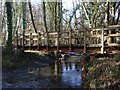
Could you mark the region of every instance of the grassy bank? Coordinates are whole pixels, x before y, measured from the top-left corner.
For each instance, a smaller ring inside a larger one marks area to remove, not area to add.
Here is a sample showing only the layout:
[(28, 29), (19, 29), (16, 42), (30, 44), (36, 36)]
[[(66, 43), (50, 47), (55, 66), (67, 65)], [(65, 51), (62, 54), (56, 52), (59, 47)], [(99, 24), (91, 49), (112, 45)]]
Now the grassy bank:
[(119, 80), (120, 75), (119, 75), (120, 73), (119, 68), (120, 70), (119, 66), (120, 68), (120, 55), (116, 55), (114, 59), (113, 58), (111, 59), (103, 58), (105, 59), (96, 59), (89, 62), (86, 69), (87, 69), (87, 73), (85, 78), (84, 81), (84, 87), (87, 88), (85, 87), (89, 88), (87, 87), (92, 88), (120, 88), (120, 78)]

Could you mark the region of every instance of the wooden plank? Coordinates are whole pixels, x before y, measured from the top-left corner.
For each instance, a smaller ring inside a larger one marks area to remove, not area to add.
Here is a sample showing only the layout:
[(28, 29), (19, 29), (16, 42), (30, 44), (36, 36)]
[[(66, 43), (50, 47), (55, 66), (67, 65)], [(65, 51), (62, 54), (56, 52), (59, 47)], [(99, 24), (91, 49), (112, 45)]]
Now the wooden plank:
[(50, 36), (52, 34), (53, 35), (58, 33), (56, 32), (49, 32)]
[(108, 46), (119, 46), (120, 48), (120, 44), (114, 43), (109, 43)]
[(101, 35), (99, 34), (95, 35), (87, 35), (87, 37), (101, 37)]
[(109, 34), (106, 36), (115, 37), (120, 37), (120, 34)]
[(27, 41), (31, 40), (30, 39), (29, 37), (28, 39), (24, 39)]
[(35, 33), (32, 33), (33, 36), (37, 36), (39, 34)]
[(86, 46), (88, 47), (101, 47), (101, 44), (90, 44), (88, 45)]
[(69, 37), (67, 36), (66, 37), (62, 37), (59, 39), (69, 39)]
[[(115, 29), (120, 28), (120, 25), (109, 25), (111, 26), (107, 26), (103, 29), (106, 30), (111, 29)], [(88, 28), (88, 30), (90, 30), (94, 31), (101, 30), (102, 27), (98, 28)]]
[(83, 38), (85, 36), (72, 36), (72, 38)]
[(39, 39), (37, 38), (33, 38), (34, 41), (35, 39), (35, 41)]
[(120, 28), (120, 25), (110, 25), (108, 26), (106, 27), (108, 28)]
[(25, 33), (25, 36), (29, 36), (31, 34), (29, 33)]

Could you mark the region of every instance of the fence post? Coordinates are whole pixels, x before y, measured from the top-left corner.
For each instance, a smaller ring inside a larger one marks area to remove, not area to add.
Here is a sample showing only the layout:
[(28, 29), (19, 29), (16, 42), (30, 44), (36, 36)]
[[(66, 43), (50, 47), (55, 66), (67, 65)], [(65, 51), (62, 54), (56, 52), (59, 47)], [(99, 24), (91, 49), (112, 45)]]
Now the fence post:
[(18, 33), (16, 33), (16, 42), (15, 40), (16, 44), (16, 49), (18, 49)]
[(22, 48), (22, 36), (21, 38), (22, 34), (20, 34), (20, 39), (19, 40), (20, 44), (20, 48)]
[(101, 54), (104, 54), (104, 28), (100, 29), (102, 30), (101, 39)]
[(57, 33), (57, 51), (59, 51), (59, 47), (60, 43), (59, 38), (59, 30)]
[(46, 41), (47, 44), (46, 51), (49, 51), (49, 34), (50, 33), (46, 32), (47, 36), (46, 37), (47, 41), (46, 39), (47, 43)]
[(86, 49), (86, 32), (87, 34), (86, 29), (84, 29), (84, 52), (85, 54), (87, 50)]
[(23, 35), (22, 33), (23, 36), (22, 41), (22, 50), (24, 50), (24, 43), (25, 37), (25, 33), (23, 31)]
[(39, 50), (40, 49), (40, 45), (41, 39), (40, 40), (41, 35), (39, 31), (38, 36), (38, 44), (37, 49)]
[(32, 46), (32, 33), (30, 33), (30, 38), (29, 36), (30, 40), (30, 45), (29, 49), (31, 50)]
[(70, 47), (69, 45), (69, 51), (72, 52), (72, 30), (70, 30), (69, 35), (69, 43)]

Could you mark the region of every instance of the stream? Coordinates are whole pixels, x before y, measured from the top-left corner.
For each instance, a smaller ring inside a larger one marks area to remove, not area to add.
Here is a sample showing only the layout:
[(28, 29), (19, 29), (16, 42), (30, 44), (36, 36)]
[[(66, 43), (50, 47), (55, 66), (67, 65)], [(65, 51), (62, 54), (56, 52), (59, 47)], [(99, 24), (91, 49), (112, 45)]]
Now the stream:
[(24, 72), (21, 71), (21, 72), (10, 73), (6, 75), (4, 74), (3, 78), (2, 87), (3, 88), (80, 88), (82, 84), (81, 72), (82, 74), (80, 63), (80, 56), (76, 56), (72, 55), (71, 56), (63, 60), (60, 60), (48, 66), (44, 67), (36, 68), (35, 70)]

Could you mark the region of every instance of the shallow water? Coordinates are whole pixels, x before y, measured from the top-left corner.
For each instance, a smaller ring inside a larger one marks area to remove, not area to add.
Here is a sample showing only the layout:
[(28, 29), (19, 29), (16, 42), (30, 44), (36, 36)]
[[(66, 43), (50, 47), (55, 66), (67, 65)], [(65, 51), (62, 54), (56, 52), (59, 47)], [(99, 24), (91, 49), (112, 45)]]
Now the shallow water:
[(80, 57), (78, 56), (70, 56), (70, 57), (64, 60), (61, 60), (52, 64), (49, 66), (48, 66), (41, 68), (37, 68), (37, 69), (33, 71), (29, 71), (24, 73), (17, 73), (13, 75), (13, 74), (6, 76), (8, 77), (3, 78), (3, 88), (66, 88), (81, 87), (82, 81), (81, 74)]

